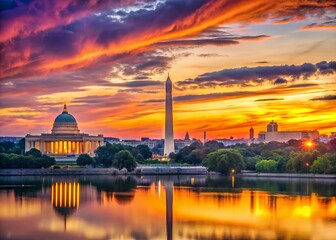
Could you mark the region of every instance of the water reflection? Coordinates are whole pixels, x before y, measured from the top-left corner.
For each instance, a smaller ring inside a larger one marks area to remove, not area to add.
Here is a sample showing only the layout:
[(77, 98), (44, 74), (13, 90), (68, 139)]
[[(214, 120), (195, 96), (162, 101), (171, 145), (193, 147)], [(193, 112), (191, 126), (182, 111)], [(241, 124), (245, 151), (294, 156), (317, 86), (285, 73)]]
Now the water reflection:
[(114, 202), (115, 202), (120, 205), (126, 205), (132, 202), (133, 199), (135, 195), (134, 190), (136, 188), (137, 184), (136, 180), (134, 178), (130, 177), (119, 177), (112, 179), (109, 181), (100, 180), (93, 183), (97, 190), (98, 194), (98, 201), (105, 205), (105, 206), (114, 204)]
[(277, 180), (243, 179), (235, 176), (229, 177), (209, 177), (199, 176), (185, 177), (169, 176), (165, 177), (149, 176), (137, 178), (129, 177), (95, 176), (97, 177), (20, 177), (0, 178), (0, 238), (31, 239), (333, 239), (336, 234), (336, 198), (334, 181), (288, 180), (283, 179)]
[(67, 221), (68, 216), (73, 215), (76, 210), (79, 206), (80, 192), (80, 187), (79, 183), (71, 182), (63, 182), (65, 183), (59, 182), (61, 183), (57, 182), (51, 185), (51, 202), (56, 213), (60, 215), (64, 220), (64, 231), (66, 231)]
[(80, 186), (78, 182), (77, 183), (73, 182), (63, 182), (65, 183), (59, 182), (61, 183), (57, 182), (51, 185), (51, 201), (52, 205), (56, 208), (62, 207), (73, 208), (78, 208), (79, 204), (80, 194)]
[(174, 192), (173, 186), (173, 182), (171, 181), (167, 181), (166, 183), (165, 181), (166, 199), (166, 224), (167, 240), (171, 240), (172, 239), (173, 227), (173, 190)]

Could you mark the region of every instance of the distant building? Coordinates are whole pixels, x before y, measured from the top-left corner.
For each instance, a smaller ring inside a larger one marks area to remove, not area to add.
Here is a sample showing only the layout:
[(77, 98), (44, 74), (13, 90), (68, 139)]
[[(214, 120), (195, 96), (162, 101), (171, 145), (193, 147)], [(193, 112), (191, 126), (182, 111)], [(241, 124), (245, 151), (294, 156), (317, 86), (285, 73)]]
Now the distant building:
[(189, 146), (194, 142), (199, 140), (194, 139), (190, 140), (189, 138), (189, 140), (181, 139), (177, 139), (174, 141), (175, 145), (175, 149), (178, 150), (179, 150), (185, 147)]
[(104, 145), (104, 140), (103, 135), (93, 136), (84, 133), (80, 133), (76, 120), (71, 114), (69, 114), (65, 104), (62, 113), (56, 117), (53, 126), (51, 134), (32, 135), (28, 134), (25, 138), (25, 151), (29, 151), (31, 148), (35, 148), (39, 150), (44, 154), (55, 157), (56, 161), (75, 161), (80, 154), (86, 153), (90, 155), (94, 155), (94, 151), (100, 146)]
[(158, 144), (163, 142), (163, 140), (161, 139), (152, 139), (145, 137), (147, 138), (141, 138), (141, 140), (121, 140), (118, 138), (106, 137), (108, 138), (104, 138), (104, 141), (113, 144), (120, 144), (129, 146), (136, 147), (139, 145), (146, 145), (151, 149), (157, 146)]
[(250, 143), (253, 143), (254, 141), (254, 130), (252, 126), (249, 131), (249, 137)]
[(278, 132), (278, 124), (272, 120), (267, 126), (267, 132)]
[(327, 134), (323, 134), (319, 136), (319, 141), (324, 143), (328, 143), (330, 141), (334, 139), (336, 139), (336, 132), (330, 132), (332, 133), (328, 136)]
[(329, 135), (323, 134), (319, 136), (319, 141), (324, 143), (328, 143), (331, 139), (327, 136)]
[(190, 139), (190, 137), (188, 132), (187, 130), (184, 140), (185, 140), (189, 141)]
[(248, 144), (249, 142), (249, 140), (244, 138), (235, 139), (232, 137), (229, 139), (216, 139), (217, 142), (223, 143), (224, 146), (232, 146), (238, 144)]
[(278, 124), (272, 120), (267, 126), (267, 132), (260, 132), (258, 135), (258, 141), (260, 142), (264, 142), (266, 143), (274, 141), (281, 142), (286, 142), (290, 140), (294, 140), (313, 139), (318, 139), (319, 137), (319, 133), (317, 130), (309, 131), (278, 131)]
[(108, 142), (112, 144), (113, 143), (119, 143), (121, 140), (119, 138), (111, 137), (104, 137), (104, 141), (105, 143)]

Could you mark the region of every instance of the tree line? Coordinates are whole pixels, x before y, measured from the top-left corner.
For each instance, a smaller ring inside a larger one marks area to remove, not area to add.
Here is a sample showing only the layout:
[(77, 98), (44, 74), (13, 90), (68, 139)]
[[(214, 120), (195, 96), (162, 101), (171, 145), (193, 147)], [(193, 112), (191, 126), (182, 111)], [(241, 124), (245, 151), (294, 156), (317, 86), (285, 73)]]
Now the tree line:
[(237, 144), (233, 146), (226, 147), (222, 143), (215, 141), (209, 141), (204, 144), (200, 142), (195, 142), (188, 146), (182, 149), (177, 153), (170, 154), (172, 161), (179, 163), (186, 163), (194, 165), (205, 165), (209, 170), (227, 174), (231, 171), (239, 172), (242, 170), (248, 170), (260, 172), (299, 173), (305, 173), (309, 172), (314, 173), (336, 174), (336, 138), (326, 144), (321, 142), (313, 142), (311, 147), (306, 145), (306, 141), (300, 140), (291, 140), (286, 143), (275, 142), (251, 144), (252, 145), (242, 144)]
[[(114, 167), (120, 169), (126, 168), (129, 171), (133, 171), (137, 165), (137, 163), (147, 163), (151, 162), (152, 152), (147, 145), (139, 145), (136, 147), (118, 144), (105, 143), (107, 144), (96, 149), (94, 158), (87, 154), (82, 154), (77, 158), (76, 163), (80, 166), (90, 165), (95, 166)], [(55, 158), (44, 155), (37, 149), (33, 148), (26, 152), (24, 152), (25, 148), (25, 142), (23, 138), (18, 143), (8, 142), (0, 142), (0, 168), (4, 169), (5, 168), (49, 168), (55, 164)]]
[[(305, 141), (295, 140), (291, 140), (286, 143), (272, 142), (268, 143), (246, 144), (239, 144), (228, 147), (217, 141), (209, 141), (204, 144), (199, 141), (197, 141), (175, 153), (170, 154), (171, 162), (180, 164), (201, 165), (207, 167), (210, 171), (214, 171), (226, 174), (243, 170), (248, 170), (260, 172), (301, 173), (313, 173), (336, 174), (336, 138), (327, 143), (315, 142), (309, 147), (305, 145)], [(107, 144), (96, 149), (94, 158), (84, 153), (77, 158), (77, 164), (81, 166), (90, 165), (96, 166), (113, 167), (120, 169), (126, 168), (129, 171), (133, 171), (138, 164), (145, 164), (158, 163), (150, 157), (152, 157), (152, 152), (147, 145), (139, 145), (135, 147), (119, 144)], [(55, 159), (42, 154), (36, 149), (32, 149), (24, 154), (24, 140), (17, 143), (4, 142), (0, 143), (0, 168), (46, 168), (55, 164)]]
[[(14, 144), (9, 146), (14, 146), (12, 147), (14, 148), (2, 148), (4, 144), (8, 146), (10, 145), (6, 143), (5, 144), (0, 143), (0, 169), (6, 169), (31, 168), (29, 169), (35, 168), (39, 169), (40, 168), (48, 168), (55, 164), (55, 158), (47, 156), (48, 155), (42, 155), (40, 151), (34, 148), (31, 149), (23, 154), (20, 153), (25, 152), (20, 150), (18, 153), (12, 153), (16, 151), (15, 149), (20, 149)], [(23, 149), (24, 151), (24, 146)]]

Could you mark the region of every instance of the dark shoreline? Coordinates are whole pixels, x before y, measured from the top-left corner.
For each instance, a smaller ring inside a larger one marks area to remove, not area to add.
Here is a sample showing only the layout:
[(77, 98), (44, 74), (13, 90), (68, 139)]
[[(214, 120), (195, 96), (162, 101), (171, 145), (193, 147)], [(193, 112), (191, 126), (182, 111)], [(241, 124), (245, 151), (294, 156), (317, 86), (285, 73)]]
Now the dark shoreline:
[[(169, 168), (165, 167), (146, 167), (138, 167), (135, 171), (131, 172), (120, 170), (113, 168), (74, 168), (52, 169), (0, 169), (0, 176), (44, 176), (63, 175), (67, 176), (78, 175), (221, 175), (217, 173), (209, 173), (205, 168), (195, 167), (185, 167), (187, 166)], [(291, 178), (332, 179), (336, 179), (336, 175), (330, 174), (303, 174), (281, 173), (263, 173), (245, 172), (243, 173), (237, 174), (234, 176), (241, 177), (264, 178)]]
[(315, 179), (313, 178), (328, 179), (335, 179), (336, 181), (336, 175), (332, 174), (317, 174), (305, 173), (301, 174), (289, 173), (242, 173), (241, 176), (246, 177), (268, 178), (310, 178)]

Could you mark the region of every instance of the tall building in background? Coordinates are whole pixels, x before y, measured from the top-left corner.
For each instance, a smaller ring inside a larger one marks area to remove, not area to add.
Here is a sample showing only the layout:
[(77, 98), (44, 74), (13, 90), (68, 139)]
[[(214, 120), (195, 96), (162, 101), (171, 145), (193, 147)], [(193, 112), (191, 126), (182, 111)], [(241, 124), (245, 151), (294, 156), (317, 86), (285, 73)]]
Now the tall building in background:
[(249, 139), (253, 144), (254, 140), (254, 130), (252, 126), (249, 131)]
[(190, 137), (188, 132), (187, 130), (184, 140), (189, 141), (190, 141)]
[(170, 80), (169, 73), (165, 84), (165, 96), (166, 94), (165, 103), (165, 134), (164, 151), (164, 155), (168, 156), (170, 153), (174, 152), (174, 144), (173, 123), (173, 116), (172, 95), (172, 81)]
[(272, 120), (267, 126), (267, 132), (278, 132), (278, 124)]

